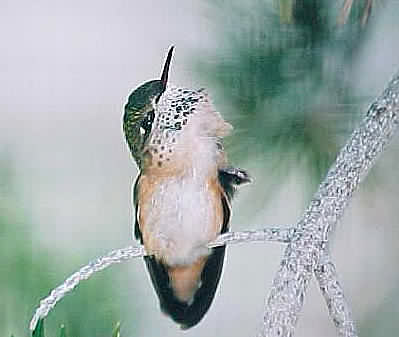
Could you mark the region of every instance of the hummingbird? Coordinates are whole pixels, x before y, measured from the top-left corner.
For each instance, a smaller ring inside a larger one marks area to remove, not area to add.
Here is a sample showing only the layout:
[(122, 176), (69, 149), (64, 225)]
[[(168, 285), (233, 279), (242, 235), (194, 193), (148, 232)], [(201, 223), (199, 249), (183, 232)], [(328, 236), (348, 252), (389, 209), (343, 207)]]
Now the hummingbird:
[(228, 231), (231, 214), (231, 201), (238, 186), (250, 182), (251, 179), (246, 171), (229, 166), (223, 145), (222, 139), (230, 133), (232, 126), (215, 110), (205, 89), (194, 90), (168, 84), (168, 74), (174, 48), (173, 45), (168, 52), (160, 79), (148, 81), (137, 88), (130, 95), (124, 109), (123, 128), (127, 144), (139, 170), (133, 189), (134, 221), (134, 235), (144, 246), (147, 254), (144, 258), (150, 277), (159, 299), (161, 310), (179, 324), (182, 329), (187, 329), (197, 324), (208, 310), (212, 302), (222, 273), (225, 251), (225, 246), (210, 249), (206, 246), (219, 235)]

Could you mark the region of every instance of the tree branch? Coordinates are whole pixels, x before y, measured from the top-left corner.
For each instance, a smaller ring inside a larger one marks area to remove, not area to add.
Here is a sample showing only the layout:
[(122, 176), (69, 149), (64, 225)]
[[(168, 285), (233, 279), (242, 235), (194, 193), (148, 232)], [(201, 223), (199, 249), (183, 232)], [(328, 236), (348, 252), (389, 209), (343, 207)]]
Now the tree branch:
[(323, 255), (320, 260), (320, 264), (315, 268), (315, 275), (329, 311), (329, 314), (335, 325), (340, 336), (352, 337), (356, 337), (357, 335), (356, 329), (349, 305), (345, 298), (341, 284), (338, 279), (335, 267), (332, 261), (327, 247), (325, 247), (323, 251)]
[[(324, 248), (329, 239), (329, 234), (334, 228), (351, 198), (354, 191), (373, 165), (377, 157), (383, 150), (397, 128), (399, 107), (399, 76), (396, 75), (381, 96), (372, 104), (360, 126), (355, 130), (347, 143), (342, 149), (304, 214), (295, 227), (297, 231), (291, 243), (287, 246), (278, 271), (274, 279), (270, 293), (265, 306), (264, 324), (259, 336), (293, 337), (298, 315), (302, 308), (309, 282), (320, 263)], [(345, 330), (344, 336), (352, 336), (349, 330)]]
[[(30, 324), (30, 330), (34, 331), (39, 320), (45, 318), (48, 314), (64, 296), (78, 286), (80, 282), (89, 278), (96, 272), (100, 271), (114, 264), (123, 262), (133, 258), (142, 257), (147, 255), (143, 246), (129, 246), (124, 248), (114, 250), (103, 256), (98, 258), (81, 268), (69, 277), (60, 285), (52, 290), (47, 297), (40, 301), (40, 305), (36, 310)], [(210, 243), (207, 247), (212, 248), (229, 244), (249, 242), (266, 242), (270, 241), (288, 243), (295, 232), (295, 229), (283, 227), (285, 228), (268, 228), (256, 231), (231, 232), (221, 235), (214, 241)]]
[(253, 230), (233, 232), (228, 232), (219, 236), (216, 240), (208, 244), (209, 248), (230, 244), (246, 243), (251, 242), (275, 242), (286, 243), (290, 242), (297, 230), (291, 227), (284, 227), (272, 227), (259, 230)]
[(86, 280), (92, 276), (96, 272), (103, 270), (113, 264), (122, 262), (132, 258), (144, 256), (145, 252), (144, 247), (140, 246), (131, 246), (124, 248), (112, 251), (106, 255), (96, 259), (83, 267), (69, 277), (60, 285), (52, 290), (47, 297), (40, 301), (40, 305), (36, 310), (34, 315), (30, 323), (30, 330), (34, 331), (39, 320), (45, 318), (54, 307), (66, 294), (74, 289), (82, 280)]

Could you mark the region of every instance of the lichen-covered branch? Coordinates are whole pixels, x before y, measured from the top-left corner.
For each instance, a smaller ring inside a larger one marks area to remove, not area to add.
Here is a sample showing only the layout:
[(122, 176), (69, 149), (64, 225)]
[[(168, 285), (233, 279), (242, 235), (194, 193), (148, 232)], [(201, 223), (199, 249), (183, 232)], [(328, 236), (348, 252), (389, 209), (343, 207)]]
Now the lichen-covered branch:
[[(297, 231), (293, 239), (286, 249), (278, 271), (274, 279), (270, 293), (265, 306), (264, 323), (260, 332), (260, 336), (293, 337), (300, 310), (301, 311), (310, 279), (319, 266), (325, 245), (329, 239), (329, 235), (341, 217), (356, 188), (373, 165), (377, 157), (383, 150), (397, 128), (399, 108), (399, 78), (397, 74), (383, 93), (370, 107), (364, 119), (358, 128), (354, 131), (346, 145), (342, 149), (304, 214), (296, 226)], [(342, 336), (352, 336), (348, 330), (344, 330), (348, 333)], [(332, 273), (332, 277), (336, 274)]]
[(228, 232), (219, 236), (219, 237), (208, 245), (209, 248), (225, 245), (232, 244), (254, 242), (277, 242), (286, 243), (290, 242), (292, 238), (296, 232), (296, 229), (289, 227), (272, 227), (259, 230), (253, 230), (232, 232)]
[(315, 275), (329, 311), (329, 314), (337, 329), (340, 336), (351, 337), (356, 337), (357, 334), (350, 307), (344, 295), (343, 289), (340, 282), (339, 282), (334, 263), (332, 261), (327, 247), (325, 247), (319, 264), (315, 270)]
[(73, 290), (82, 280), (85, 280), (92, 276), (94, 273), (102, 270), (113, 264), (122, 262), (131, 258), (143, 256), (145, 255), (145, 251), (142, 246), (132, 247), (133, 246), (115, 250), (102, 257), (98, 258), (81, 268), (69, 277), (60, 285), (52, 290), (47, 297), (40, 301), (40, 305), (36, 310), (34, 315), (30, 323), (30, 330), (34, 331), (40, 318), (45, 318), (58, 302), (69, 292)]
[[(69, 277), (60, 285), (52, 290), (48, 296), (41, 301), (30, 323), (30, 330), (34, 331), (39, 320), (45, 318), (48, 314), (63, 297), (77, 286), (82, 280), (86, 280), (96, 272), (100, 271), (116, 263), (119, 263), (133, 258), (147, 256), (143, 246), (130, 246), (125, 248), (113, 250), (104, 256), (100, 257), (81, 268)], [(268, 228), (259, 230), (236, 232), (231, 232), (221, 235), (214, 241), (209, 244), (209, 248), (230, 244), (249, 242), (267, 242), (272, 241), (285, 243), (289, 242), (296, 230), (286, 226), (281, 228)]]

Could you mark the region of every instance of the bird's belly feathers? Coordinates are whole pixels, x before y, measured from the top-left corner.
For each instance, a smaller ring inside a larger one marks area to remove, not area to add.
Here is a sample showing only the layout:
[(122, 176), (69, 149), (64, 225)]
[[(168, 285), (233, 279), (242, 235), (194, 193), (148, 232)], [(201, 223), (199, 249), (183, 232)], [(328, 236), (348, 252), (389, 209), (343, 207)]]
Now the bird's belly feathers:
[[(148, 181), (148, 191), (143, 193), (140, 199), (140, 227), (143, 237), (143, 242), (147, 251), (169, 266), (181, 266), (193, 264), (201, 257), (209, 255), (209, 250), (205, 245), (217, 237), (220, 232), (223, 220), (223, 214), (220, 191), (220, 186), (216, 179), (200, 179), (190, 176), (174, 178), (170, 177), (155, 185)], [(145, 179), (140, 185), (140, 190), (146, 189)]]

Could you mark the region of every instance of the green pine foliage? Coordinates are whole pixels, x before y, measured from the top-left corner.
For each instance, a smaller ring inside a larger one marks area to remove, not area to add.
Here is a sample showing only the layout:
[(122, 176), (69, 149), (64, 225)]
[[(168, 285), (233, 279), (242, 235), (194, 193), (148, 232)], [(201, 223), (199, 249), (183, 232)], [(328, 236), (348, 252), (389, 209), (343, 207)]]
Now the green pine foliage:
[(43, 320), (39, 320), (37, 324), (36, 329), (33, 331), (32, 336), (33, 337), (45, 337), (44, 328), (44, 322)]
[[(299, 164), (305, 164), (312, 180), (317, 185), (351, 131), (369, 98), (357, 97), (352, 89), (351, 70), (371, 24), (363, 28), (359, 21), (361, 13), (354, 4), (349, 21), (344, 25), (337, 25), (337, 17), (340, 11), (339, 2), (325, 0), (263, 1), (242, 2), (238, 1), (213, 1), (208, 4), (206, 14), (214, 29), (219, 47), (206, 52), (196, 52), (198, 73), (204, 82), (211, 83), (212, 96), (218, 107), (235, 126), (235, 132), (231, 139), (232, 157), (242, 160), (246, 158), (261, 165), (275, 161), (271, 174), (286, 176), (287, 170)], [(268, 159), (263, 161), (258, 158)]]
[(67, 337), (65, 325), (62, 324), (60, 327), (60, 332), (59, 336), (62, 337)]

